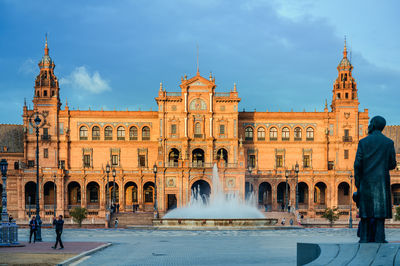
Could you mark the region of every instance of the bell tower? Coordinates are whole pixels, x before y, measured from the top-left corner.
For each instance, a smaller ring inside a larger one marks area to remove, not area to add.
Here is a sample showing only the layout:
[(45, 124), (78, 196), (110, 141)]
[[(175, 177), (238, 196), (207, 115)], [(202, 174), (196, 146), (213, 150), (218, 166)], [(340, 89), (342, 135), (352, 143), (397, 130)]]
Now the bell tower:
[(59, 85), (58, 80), (54, 73), (55, 64), (54, 63), (49, 55), (49, 50), (47, 42), (47, 35), (46, 38), (44, 51), (44, 55), (38, 65), (40, 69), (40, 72), (35, 81), (35, 92), (33, 101), (35, 109), (42, 104), (46, 104), (46, 106), (52, 105), (57, 107), (57, 110), (60, 106), (59, 95)]
[(342, 59), (337, 67), (338, 72), (338, 76), (334, 83), (333, 88), (333, 95), (331, 107), (333, 112), (338, 106), (349, 106), (358, 107), (359, 102), (358, 101), (357, 88), (357, 84), (355, 80), (352, 76), (352, 71), (353, 67), (347, 56), (347, 52), (346, 39), (345, 40), (343, 53), (343, 57)]

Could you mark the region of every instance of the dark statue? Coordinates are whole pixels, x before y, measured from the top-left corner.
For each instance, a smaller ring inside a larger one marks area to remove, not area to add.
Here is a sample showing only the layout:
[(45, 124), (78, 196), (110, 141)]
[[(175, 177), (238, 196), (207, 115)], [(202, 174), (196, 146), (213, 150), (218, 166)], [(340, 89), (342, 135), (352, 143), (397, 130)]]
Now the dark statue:
[(384, 118), (380, 116), (376, 116), (372, 118), (368, 127), (368, 136), (360, 140), (358, 147), (354, 164), (354, 168), (355, 184), (357, 188), (357, 194), (359, 211), (359, 215), (361, 219), (359, 230), (360, 230), (360, 243), (374, 242), (381, 243), (386, 243), (385, 237), (384, 226), (385, 219), (392, 218), (392, 207), (389, 170), (396, 168), (396, 156), (393, 141), (382, 134), (382, 131), (387, 123)]

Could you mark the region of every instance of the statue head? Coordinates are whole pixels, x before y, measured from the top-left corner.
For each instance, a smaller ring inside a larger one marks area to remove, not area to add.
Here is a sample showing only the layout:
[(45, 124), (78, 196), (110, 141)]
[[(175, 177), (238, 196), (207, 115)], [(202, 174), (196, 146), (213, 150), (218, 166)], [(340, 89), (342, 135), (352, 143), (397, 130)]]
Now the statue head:
[(384, 128), (386, 124), (386, 120), (382, 117), (380, 116), (376, 116), (372, 118), (368, 127), (368, 134), (370, 134), (374, 131), (377, 130), (381, 132)]

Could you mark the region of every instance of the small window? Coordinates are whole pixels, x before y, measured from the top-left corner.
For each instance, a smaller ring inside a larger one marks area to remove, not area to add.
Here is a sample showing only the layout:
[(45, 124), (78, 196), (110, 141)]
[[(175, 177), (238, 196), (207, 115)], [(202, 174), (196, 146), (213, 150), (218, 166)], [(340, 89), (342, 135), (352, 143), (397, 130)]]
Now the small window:
[(248, 162), (248, 166), (252, 167), (250, 168), (255, 168), (256, 166), (256, 160), (255, 155), (249, 155)]
[(306, 140), (309, 141), (313, 141), (314, 139), (314, 129), (312, 127), (308, 127), (306, 130)]
[(263, 127), (259, 127), (257, 131), (257, 137), (258, 141), (264, 141), (265, 139), (265, 129)]
[(43, 128), (43, 134), (44, 136), (48, 136), (49, 135), (48, 128)]
[(48, 158), (48, 148), (45, 148), (43, 151), (43, 156), (44, 158)]
[(305, 168), (309, 168), (311, 164), (310, 163), (310, 155), (304, 155), (303, 158), (303, 167)]
[(285, 127), (282, 129), (282, 141), (288, 141), (290, 138), (290, 132), (289, 128)]
[(349, 159), (349, 150), (344, 150), (344, 159)]
[(33, 168), (35, 165), (35, 161), (33, 160), (28, 160), (28, 168)]
[(117, 128), (117, 140), (125, 140), (125, 128), (121, 126)]
[(345, 93), (345, 98), (348, 99), (348, 93)]
[(328, 170), (333, 170), (334, 168), (334, 161), (328, 161)]
[(112, 155), (112, 166), (118, 166), (119, 164), (119, 156), (117, 155)]
[(56, 94), (55, 93), (54, 91), (51, 91), (51, 95), (52, 97)]
[(100, 140), (100, 128), (98, 126), (94, 126), (92, 129), (92, 140)]
[(90, 167), (91, 165), (90, 155), (85, 154), (84, 157), (84, 167)]
[(220, 125), (220, 135), (225, 135), (225, 125)]
[(14, 169), (17, 170), (19, 169), (19, 162), (14, 162)]
[(197, 122), (196, 124), (195, 122), (194, 133), (194, 137), (197, 138), (201, 138), (204, 136), (201, 133), (201, 126), (199, 122)]
[(132, 126), (129, 131), (129, 136), (130, 140), (138, 140), (138, 131), (136, 127), (134, 126)]
[(80, 140), (87, 140), (88, 138), (88, 128), (85, 126), (81, 126), (79, 132)]
[(171, 127), (171, 134), (174, 134), (172, 135), (176, 134), (177, 130), (177, 125), (176, 124), (172, 124)]
[(113, 138), (113, 130), (111, 126), (107, 126), (104, 130), (104, 139), (107, 140), (112, 140)]
[(281, 155), (276, 155), (276, 167), (283, 167), (283, 156)]
[(150, 140), (150, 128), (146, 126), (144, 128), (143, 126), (142, 133), (142, 140)]
[(300, 127), (296, 127), (294, 130), (294, 140), (297, 141), (301, 141), (302, 137), (302, 131)]
[(65, 160), (60, 160), (59, 163), (59, 169), (65, 169)]
[(270, 141), (276, 141), (278, 137), (278, 133), (277, 128), (273, 127), (270, 129)]
[(340, 99), (340, 93), (337, 93), (337, 99)]
[(47, 96), (47, 90), (44, 90), (44, 96)]
[(146, 167), (146, 156), (144, 155), (139, 155), (139, 167)]
[(245, 130), (245, 140), (248, 141), (252, 141), (253, 139), (253, 128), (249, 126), (250, 127), (246, 127)]

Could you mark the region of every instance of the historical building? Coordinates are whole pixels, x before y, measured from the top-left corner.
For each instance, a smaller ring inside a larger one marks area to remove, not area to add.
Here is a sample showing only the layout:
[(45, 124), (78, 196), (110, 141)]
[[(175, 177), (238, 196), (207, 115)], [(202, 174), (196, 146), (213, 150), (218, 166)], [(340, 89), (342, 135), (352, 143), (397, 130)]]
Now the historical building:
[[(70, 209), (76, 206), (86, 207), (89, 211), (89, 217), (105, 218), (106, 205), (114, 200), (114, 178), (112, 172), (106, 173), (107, 162), (115, 172), (115, 201), (120, 203), (120, 211), (130, 211), (135, 204), (142, 210), (153, 211), (156, 186), (158, 207), (161, 215), (172, 208), (183, 206), (190, 200), (192, 187), (200, 188), (201, 193), (209, 193), (214, 188), (211, 182), (212, 166), (217, 163), (225, 193), (238, 193), (244, 197), (249, 192), (254, 192), (260, 206), (269, 210), (280, 210), (286, 203), (292, 207), (296, 206), (296, 184), (298, 184), (298, 204), (300, 212), (309, 217), (317, 216), (327, 207), (338, 206), (342, 213), (348, 213), (351, 201), (352, 171), (358, 141), (367, 135), (369, 110), (359, 111), (358, 87), (352, 73), (353, 67), (347, 57), (347, 50), (345, 45), (342, 59), (337, 67), (338, 75), (333, 84), (331, 108), (326, 104), (322, 112), (239, 112), (238, 107), (240, 100), (235, 84), (230, 92), (216, 92), (215, 77), (204, 78), (198, 71), (194, 77), (182, 77), (178, 92), (166, 92), (161, 83), (155, 99), (158, 105), (158, 111), (133, 111), (71, 110), (66, 102), (64, 107), (60, 100), (60, 86), (54, 71), (55, 65), (49, 54), (49, 49), (46, 42), (44, 55), (39, 64), (40, 71), (34, 83), (33, 109), (23, 108), (23, 125), (0, 125), (0, 157), (8, 159), (10, 167), (8, 180), (9, 212), (19, 219), (27, 218), (29, 208), (34, 212), (36, 197), (36, 136), (35, 119), (37, 114), (42, 119), (39, 130), (39, 200), (43, 218), (53, 216), (55, 202), (57, 214), (63, 214), (68, 217)], [(386, 128), (386, 134), (396, 141), (396, 153), (400, 154), (400, 127), (391, 126)], [(393, 171), (392, 178), (396, 205), (400, 203), (400, 171)], [(294, 170), (296, 163), (300, 166), (298, 176)], [(153, 165), (157, 165), (157, 174), (153, 170)]]

